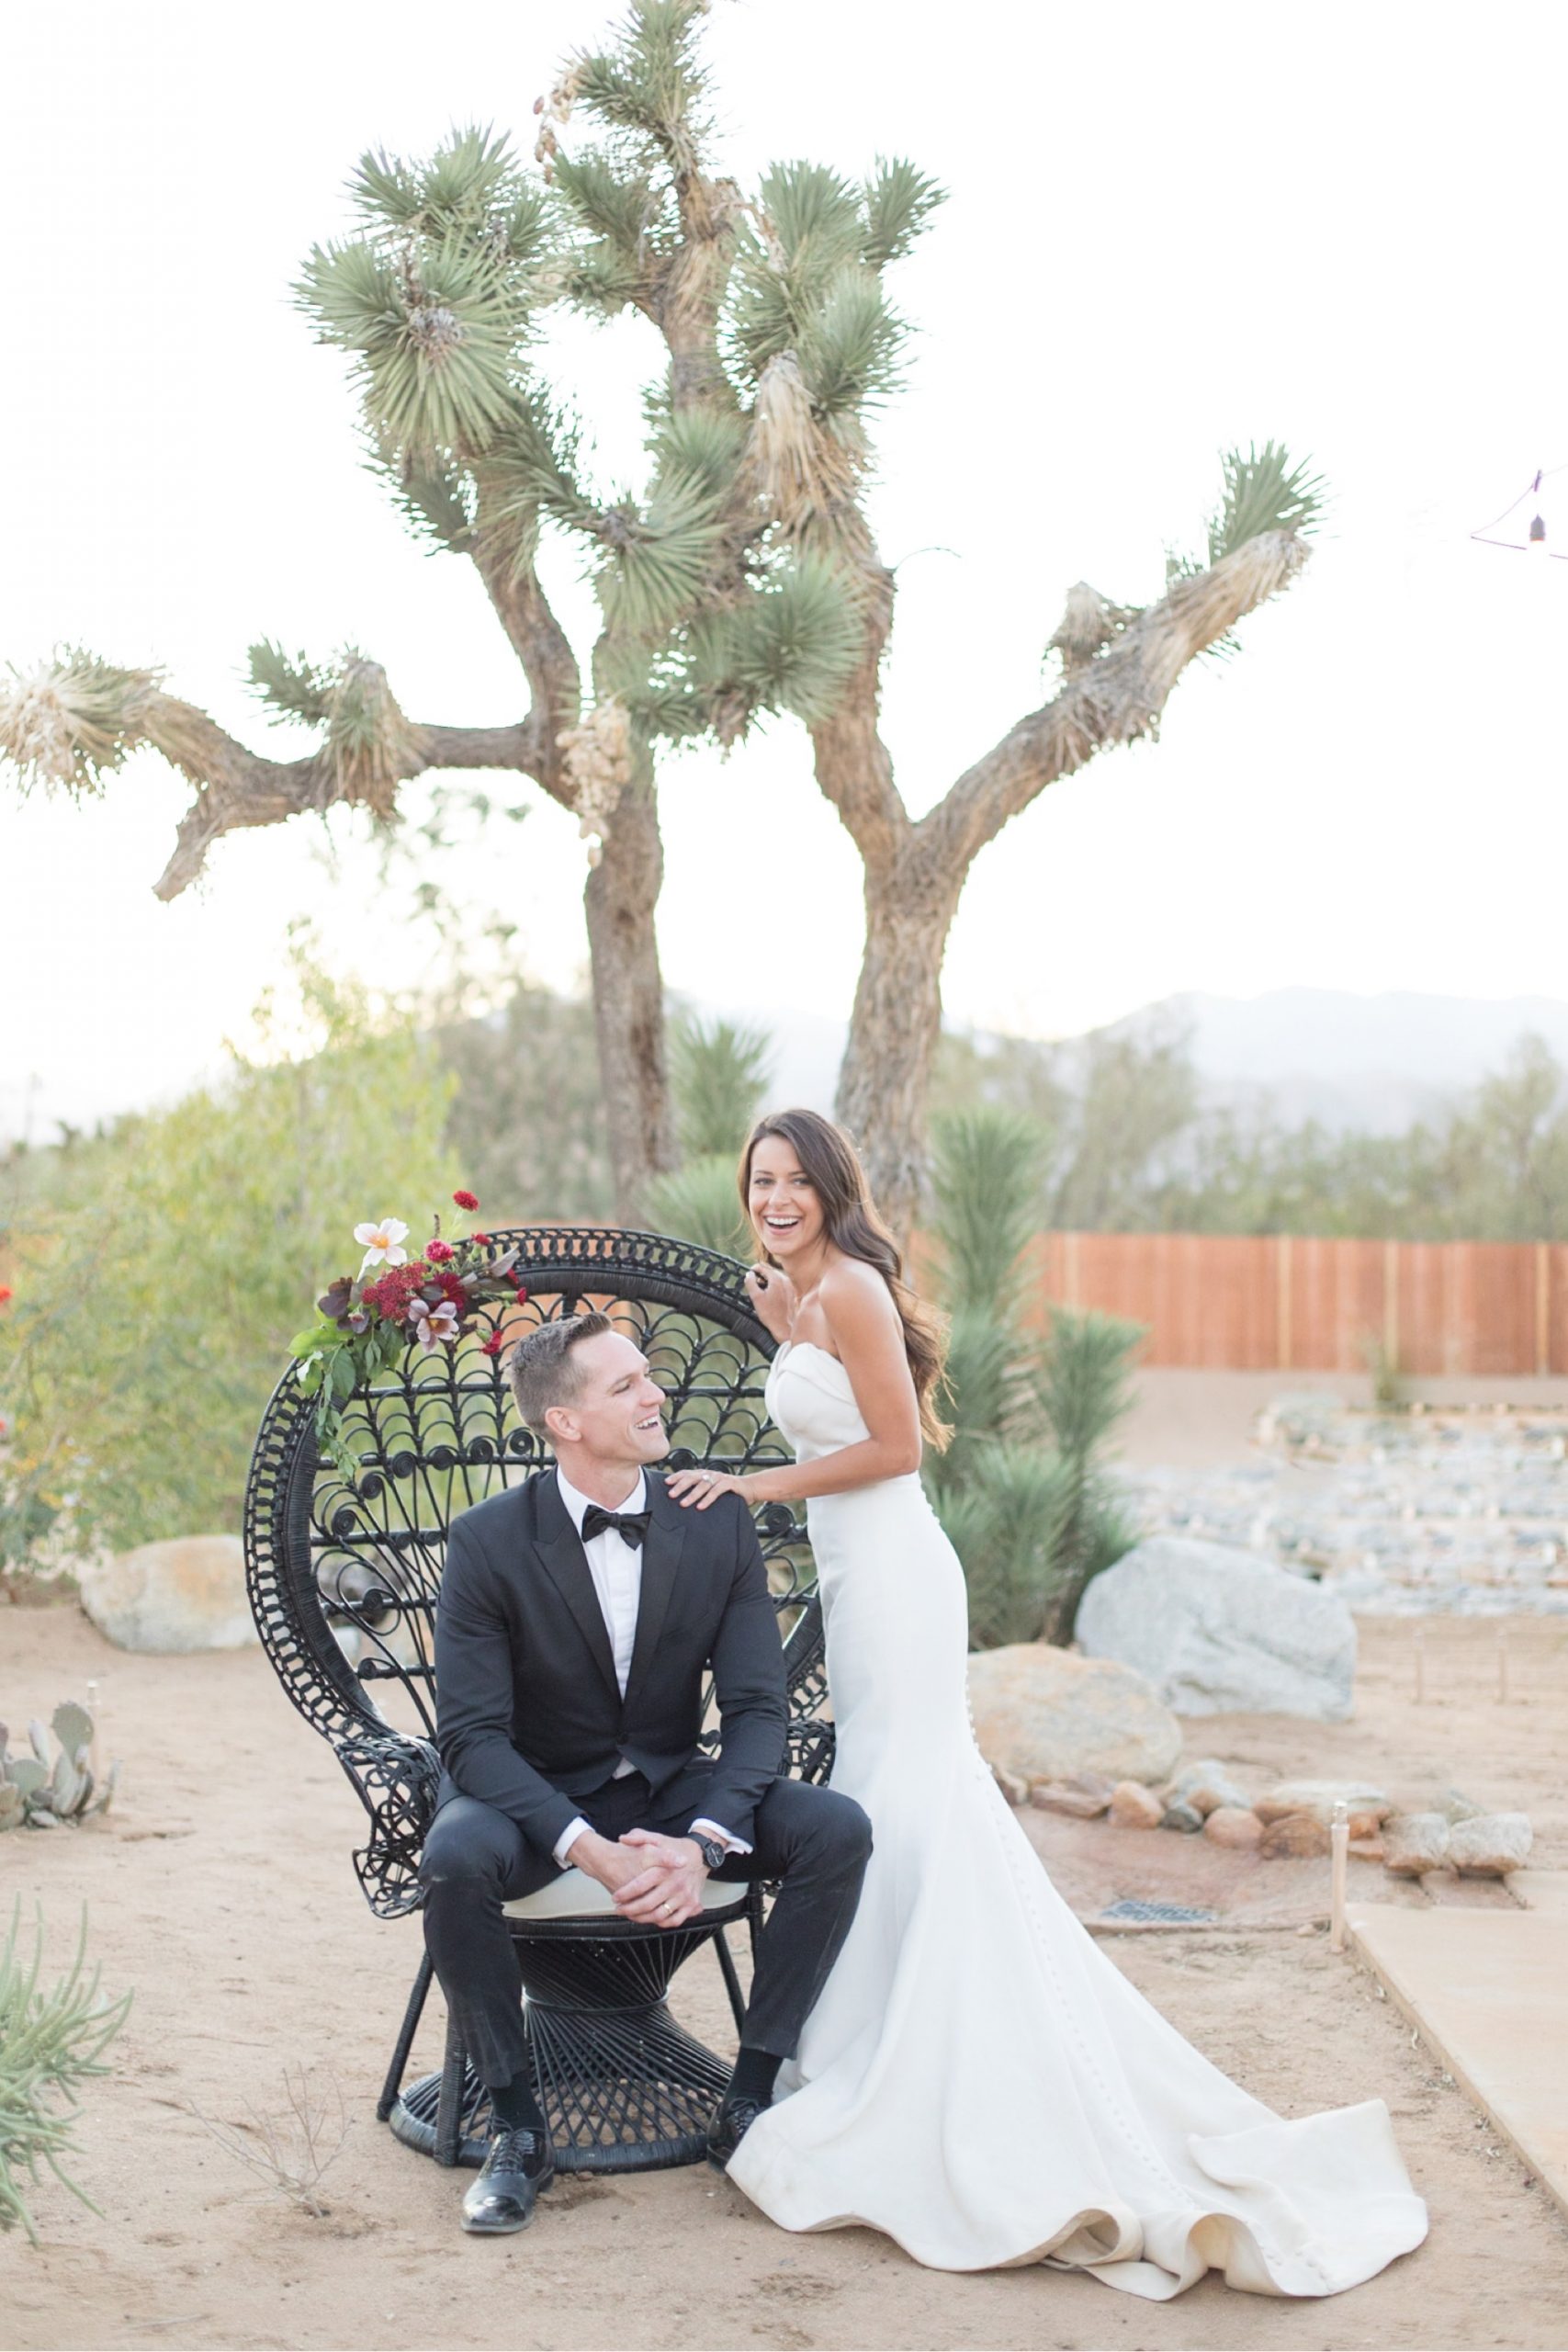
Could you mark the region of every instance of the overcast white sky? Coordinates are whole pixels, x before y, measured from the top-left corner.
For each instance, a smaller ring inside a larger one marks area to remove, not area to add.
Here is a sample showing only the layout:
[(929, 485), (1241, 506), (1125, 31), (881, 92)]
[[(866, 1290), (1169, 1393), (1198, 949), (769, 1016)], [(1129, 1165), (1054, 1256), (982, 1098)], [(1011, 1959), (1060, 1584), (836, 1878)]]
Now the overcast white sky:
[[(1474, 547), (1467, 537), (1543, 467), (1568, 463), (1560, 126), (1568, 16), (1552, 6), (1326, 5), (976, 0), (960, 9), (845, 0), (715, 0), (713, 37), (730, 168), (808, 154), (854, 175), (878, 153), (908, 153), (952, 194), (896, 291), (921, 330), (908, 390), (882, 424), (879, 533), (901, 586), (886, 717), (906, 798), (918, 810), (1039, 696), (1039, 655), (1075, 578), (1129, 600), (1156, 591), (1168, 541), (1196, 545), (1224, 443), (1273, 435), (1318, 462), (1336, 492), (1332, 523), (1301, 586), (1247, 625), (1244, 657), (1179, 686), (1159, 743), (1109, 758), (1043, 797), (975, 870), (946, 964), (950, 1015), (1046, 1035), (1077, 1030), (1179, 989), (1247, 995), (1283, 985), (1564, 995), (1562, 664), (1568, 566)], [(0, 657), (26, 669), (57, 639), (167, 668), (171, 688), (286, 755), (305, 740), (269, 729), (240, 683), (246, 643), (264, 633), (323, 654), (350, 639), (380, 660), (414, 718), (492, 723), (520, 716), (521, 681), (468, 568), (417, 549), (359, 465), (343, 366), (313, 345), (287, 292), (308, 245), (349, 225), (342, 182), (367, 144), (423, 152), (457, 119), (495, 122), (532, 147), (532, 99), (613, 11), (601, 0), (477, 0), (447, 17), (403, 0), (220, 8), (173, 0), (9, 0), (0, 207), (10, 227), (4, 415), (9, 555), (0, 583)], [(288, 918), (312, 912), (341, 965), (388, 986), (417, 978), (418, 944), (378, 910), (372, 862), (342, 820), (335, 876), (306, 822), (226, 841), (202, 890), (166, 909), (151, 897), (186, 788), (144, 755), (91, 808), (16, 800), (1, 785), (0, 1133), (152, 1099), (207, 1067), (278, 967)], [(660, 939), (667, 981), (709, 1001), (845, 1013), (860, 950), (858, 863), (812, 783), (803, 732), (784, 725), (728, 761), (694, 753), (668, 771)], [(466, 887), (517, 921), (532, 970), (559, 985), (582, 969), (581, 853), (572, 823), (526, 786), (537, 810), (469, 862)], [(638, 418), (626, 361), (653, 363), (648, 329), (563, 330), (558, 349), (613, 477), (635, 472)], [(592, 615), (567, 563), (561, 594), (584, 633)], [(1546, 517), (1568, 552), (1568, 472)]]

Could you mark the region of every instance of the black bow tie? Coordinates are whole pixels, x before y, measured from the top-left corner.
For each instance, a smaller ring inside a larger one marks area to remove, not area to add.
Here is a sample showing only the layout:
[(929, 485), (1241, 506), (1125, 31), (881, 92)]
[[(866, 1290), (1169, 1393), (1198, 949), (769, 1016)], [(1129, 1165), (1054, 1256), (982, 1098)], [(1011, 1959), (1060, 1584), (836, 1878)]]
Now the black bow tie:
[(612, 1530), (619, 1533), (628, 1547), (637, 1547), (644, 1544), (651, 1515), (649, 1510), (617, 1513), (590, 1503), (585, 1511), (581, 1532), (585, 1544), (604, 1532)]

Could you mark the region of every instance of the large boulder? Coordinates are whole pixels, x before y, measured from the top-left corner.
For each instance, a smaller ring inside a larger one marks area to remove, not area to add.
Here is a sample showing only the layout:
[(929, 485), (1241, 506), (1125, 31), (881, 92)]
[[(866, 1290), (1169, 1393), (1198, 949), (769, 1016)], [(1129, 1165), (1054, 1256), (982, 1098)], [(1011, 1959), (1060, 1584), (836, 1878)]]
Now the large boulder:
[(211, 1534), (153, 1543), (124, 1554), (107, 1556), (84, 1567), (80, 1575), (81, 1600), (89, 1618), (110, 1641), (128, 1650), (152, 1653), (182, 1653), (242, 1647), (259, 1639), (245, 1597), (243, 1544), (237, 1536)]
[(1357, 1634), (1350, 1612), (1336, 1596), (1242, 1548), (1179, 1537), (1156, 1537), (1139, 1544), (1090, 1583), (1078, 1610), (1076, 1636), (1088, 1657), (1119, 1661), (1145, 1675), (1165, 1704), (1188, 1716), (1235, 1712), (1276, 1713), (1338, 1722), (1351, 1715)]
[(1029, 1781), (1066, 1782), (1089, 1775), (1157, 1784), (1168, 1778), (1181, 1752), (1181, 1729), (1140, 1675), (1113, 1661), (1085, 1659), (1046, 1644), (1030, 1643), (985, 1651), (969, 1659), (969, 1691), (976, 1740), (987, 1761)]

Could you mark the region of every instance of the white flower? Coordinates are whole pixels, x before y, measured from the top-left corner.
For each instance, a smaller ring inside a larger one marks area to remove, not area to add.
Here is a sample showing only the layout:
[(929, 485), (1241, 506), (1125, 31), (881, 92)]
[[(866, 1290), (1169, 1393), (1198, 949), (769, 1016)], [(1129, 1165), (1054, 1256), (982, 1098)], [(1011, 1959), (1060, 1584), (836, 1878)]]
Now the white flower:
[(408, 1253), (400, 1245), (410, 1230), (405, 1222), (388, 1216), (378, 1222), (364, 1222), (355, 1227), (354, 1238), (366, 1250), (359, 1272), (360, 1279), (371, 1267), (382, 1264), (396, 1266), (407, 1262)]
[(444, 1300), (432, 1310), (423, 1299), (415, 1297), (408, 1310), (408, 1318), (414, 1326), (423, 1351), (432, 1353), (439, 1344), (455, 1342), (459, 1333), (458, 1311), (454, 1302)]

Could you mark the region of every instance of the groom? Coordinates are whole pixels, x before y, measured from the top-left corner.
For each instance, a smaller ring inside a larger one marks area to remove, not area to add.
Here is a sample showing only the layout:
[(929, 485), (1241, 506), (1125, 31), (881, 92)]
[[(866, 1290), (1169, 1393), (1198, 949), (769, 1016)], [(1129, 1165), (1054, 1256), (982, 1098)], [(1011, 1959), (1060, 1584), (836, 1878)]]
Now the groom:
[[(872, 1841), (865, 1814), (850, 1799), (783, 1775), (787, 1710), (781, 1640), (753, 1524), (739, 1498), (683, 1512), (649, 1466), (667, 1452), (662, 1396), (639, 1349), (600, 1313), (544, 1323), (514, 1350), (509, 1369), (521, 1419), (553, 1443), (558, 1465), (460, 1515), (450, 1530), (434, 1640), (439, 1745), (445, 1773), (422, 1864), (426, 1945), (472, 2064), (491, 2093), (494, 2132), (483, 2167), (464, 2199), (463, 2228), (480, 2234), (521, 2230), (554, 2174), (554, 2158), (528, 2062), (518, 1969), (502, 1907), (573, 1866), (606, 1887), (623, 1918), (670, 1928), (698, 1914), (705, 1877), (780, 1883), (761, 1939), (737, 2065), (709, 2130), (709, 2159), (721, 2170), (771, 2094), (849, 1929)], [(712, 1758), (698, 1753), (703, 1677), (711, 1669), (720, 1713), (721, 1747)]]

